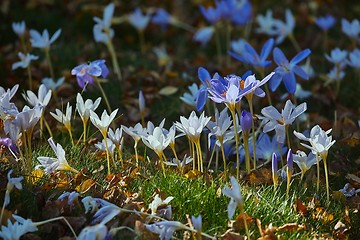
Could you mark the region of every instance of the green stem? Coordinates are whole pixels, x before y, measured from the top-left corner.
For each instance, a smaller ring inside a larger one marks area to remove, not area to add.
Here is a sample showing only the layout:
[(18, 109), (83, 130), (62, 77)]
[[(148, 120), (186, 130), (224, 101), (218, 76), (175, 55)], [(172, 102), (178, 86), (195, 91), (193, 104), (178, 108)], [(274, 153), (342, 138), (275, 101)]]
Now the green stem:
[(49, 67), (50, 75), (53, 80), (54, 81), (55, 81), (55, 77), (53, 69), (51, 60), (49, 50), (50, 50), (49, 48), (45, 48), (45, 53), (46, 57)]
[(244, 224), (246, 233), (247, 234), (247, 238), (248, 240), (252, 239), (250, 237), (249, 229), (248, 228), (246, 219), (244, 210), (242, 205), (239, 206), (241, 214), (242, 212)]
[(77, 236), (74, 230), (66, 218), (61, 216), (62, 217), (51, 218), (53, 219), (48, 219), (44, 221), (38, 222), (34, 222), (34, 223), (36, 226), (43, 225), (43, 224), (59, 220), (64, 220), (69, 227), (72, 233), (75, 237), (76, 239), (77, 237)]
[[(101, 85), (101, 84), (98, 78), (96, 77), (95, 76), (95, 81), (96, 81), (98, 85), (103, 97), (104, 97), (105, 102), (107, 106), (107, 108), (110, 114), (111, 113), (112, 113), (111, 107), (109, 101), (105, 92)], [(114, 125), (114, 123), (111, 124)], [(116, 127), (114, 126), (113, 126), (114, 128)]]
[(319, 163), (318, 154), (316, 153), (317, 170), (317, 192), (319, 192), (320, 180), (320, 168)]
[(239, 150), (239, 139), (237, 129), (237, 123), (235, 109), (233, 109), (229, 108), (230, 111), (233, 119), (234, 129), (235, 139), (236, 157), (236, 170), (237, 178), (239, 181), (240, 175), (240, 167)]
[(32, 86), (33, 88), (32, 83), (32, 76), (30, 64), (28, 64), (27, 69), (28, 77), (29, 85), (29, 89), (32, 90)]
[(107, 139), (106, 135), (107, 137), (107, 133), (106, 131), (103, 135), (104, 140), (105, 138), (105, 143), (106, 151), (107, 159), (108, 175), (112, 174), (111, 173), (110, 166), (110, 159), (108, 145)]
[(249, 133), (244, 131), (242, 133), (243, 137), (243, 141), (245, 153), (245, 160), (246, 170), (249, 175), (250, 172), (250, 159), (249, 146), (248, 141), (249, 137)]
[(140, 140), (135, 140), (134, 148), (136, 160), (136, 166), (138, 167), (139, 162), (138, 157), (138, 153), (137, 149), (138, 141)]
[(287, 140), (288, 149), (290, 150), (291, 148), (290, 144), (289, 131), (288, 132), (289, 125), (285, 125), (286, 136)]
[(116, 53), (114, 49), (114, 47), (111, 41), (110, 41), (106, 43), (106, 45), (111, 56), (113, 66), (115, 74), (116, 74), (119, 81), (122, 81), (122, 77), (121, 72), (116, 55)]
[(227, 177), (227, 166), (225, 154), (224, 149), (223, 138), (221, 139), (219, 139), (221, 150), (223, 160), (224, 168), (224, 174), (225, 178), (224, 179), (228, 178)]
[(86, 143), (87, 135), (86, 137), (87, 133), (86, 135), (87, 129), (87, 120), (84, 120), (83, 123), (83, 142), (85, 146), (86, 144)]
[(330, 198), (329, 187), (328, 172), (326, 158), (323, 159), (324, 164), (325, 176), (326, 184), (327, 200), (327, 204), (331, 203), (330, 202)]
[[(252, 136), (253, 152), (253, 161), (254, 169), (256, 169), (256, 158), (257, 160), (256, 155), (257, 157), (256, 152), (256, 137), (255, 124), (253, 118), (252, 120)], [(253, 105), (252, 100), (252, 96), (249, 98), (247, 98), (249, 103), (250, 112), (252, 117), (254, 116)]]

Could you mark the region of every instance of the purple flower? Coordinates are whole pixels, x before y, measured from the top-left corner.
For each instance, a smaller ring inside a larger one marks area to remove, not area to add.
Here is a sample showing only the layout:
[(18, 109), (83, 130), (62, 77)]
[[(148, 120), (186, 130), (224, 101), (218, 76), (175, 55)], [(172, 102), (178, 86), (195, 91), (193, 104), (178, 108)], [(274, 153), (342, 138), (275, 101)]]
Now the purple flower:
[(288, 172), (292, 172), (293, 168), (293, 155), (291, 151), (291, 149), (289, 149), (287, 155), (287, 170)]
[(292, 94), (296, 91), (296, 83), (295, 74), (308, 81), (309, 76), (305, 72), (300, 66), (297, 66), (297, 64), (308, 56), (312, 52), (308, 49), (305, 49), (292, 58), (290, 62), (288, 60), (280, 49), (276, 47), (273, 52), (274, 61), (279, 66), (275, 70), (275, 75), (270, 79), (269, 84), (271, 90), (274, 91), (277, 89), (282, 79), (288, 92)]
[(274, 43), (274, 39), (270, 38), (272, 39), (267, 40), (263, 46), (260, 55), (256, 52), (256, 51), (249, 43), (245, 42), (243, 51), (240, 56), (233, 52), (229, 51), (228, 53), (233, 57), (238, 60), (242, 62), (247, 63), (256, 67), (265, 67), (269, 66), (272, 62), (270, 60), (266, 60), (268, 57), (273, 47)]
[(240, 123), (242, 130), (242, 131), (249, 132), (250, 128), (251, 130), (252, 124), (252, 117), (251, 113), (245, 110), (243, 110), (240, 117)]
[(330, 29), (335, 23), (335, 21), (336, 21), (334, 17), (328, 14), (328, 15), (321, 17), (315, 18), (315, 24), (324, 31), (326, 31)]
[(78, 84), (80, 88), (84, 88), (86, 84), (93, 84), (94, 82), (94, 77), (98, 77), (101, 76), (104, 78), (108, 77), (109, 71), (105, 64), (105, 60), (96, 60), (94, 61), (86, 64), (82, 64), (72, 69), (71, 73), (72, 75), (76, 75), (77, 81)]
[(201, 112), (205, 106), (208, 95), (208, 90), (211, 86), (210, 81), (211, 81), (211, 77), (209, 73), (205, 68), (201, 67), (199, 67), (198, 70), (198, 77), (202, 83), (202, 84), (198, 92), (197, 91), (196, 102), (197, 111)]
[(217, 23), (220, 19), (221, 18), (221, 14), (220, 10), (216, 5), (215, 9), (214, 7), (205, 8), (204, 6), (200, 5), (200, 11), (205, 18), (206, 18), (208, 22), (213, 25)]

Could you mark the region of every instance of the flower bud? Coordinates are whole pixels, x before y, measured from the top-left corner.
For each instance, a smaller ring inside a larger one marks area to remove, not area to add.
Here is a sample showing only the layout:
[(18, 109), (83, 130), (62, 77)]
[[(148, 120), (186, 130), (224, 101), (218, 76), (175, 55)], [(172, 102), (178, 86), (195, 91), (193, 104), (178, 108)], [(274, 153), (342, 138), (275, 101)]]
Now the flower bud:
[(251, 113), (245, 110), (243, 110), (241, 114), (240, 121), (241, 126), (242, 130), (243, 131), (248, 133), (252, 126), (252, 117)]

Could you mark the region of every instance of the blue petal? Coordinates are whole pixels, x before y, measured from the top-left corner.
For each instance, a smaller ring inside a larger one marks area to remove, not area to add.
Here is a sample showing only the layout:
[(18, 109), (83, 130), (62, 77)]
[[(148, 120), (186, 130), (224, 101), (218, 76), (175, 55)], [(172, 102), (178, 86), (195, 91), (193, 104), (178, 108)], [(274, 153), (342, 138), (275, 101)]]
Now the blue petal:
[(211, 79), (211, 77), (209, 73), (205, 68), (201, 67), (199, 67), (198, 70), (198, 76), (201, 81), (207, 86), (208, 86)]
[(284, 84), (287, 90), (290, 94), (294, 94), (296, 89), (296, 81), (294, 73), (290, 72), (289, 72), (285, 74), (284, 73), (283, 80)]
[(306, 80), (310, 79), (309, 78), (308, 74), (304, 71), (302, 67), (295, 65), (294, 67), (293, 65), (292, 71), (297, 75), (302, 78)]
[(273, 56), (274, 60), (277, 65), (285, 65), (289, 63), (288, 60), (280, 49), (276, 47), (277, 48), (274, 48), (273, 52)]
[(249, 70), (243, 74), (241, 78), (244, 79), (245, 79), (253, 73), (251, 72), (253, 71)]
[(271, 90), (272, 91), (274, 92), (278, 87), (280, 84), (282, 79), (282, 75), (277, 73), (275, 73), (271, 78), (269, 81), (269, 86)]
[(243, 57), (233, 52), (229, 51), (228, 50), (228, 54), (229, 54), (236, 59), (242, 62), (247, 63), (248, 63), (246, 59)]
[(203, 88), (199, 90), (198, 95), (196, 101), (197, 112), (198, 111), (200, 112), (203, 111), (204, 106), (205, 106), (208, 95), (207, 89), (205, 88)]
[(254, 56), (258, 56), (258, 54), (255, 50), (249, 43), (245, 43), (245, 44), (244, 48), (247, 53)]
[(311, 52), (311, 50), (310, 49), (306, 49), (300, 52), (294, 57), (292, 59), (290, 62), (291, 65), (295, 65), (307, 57)]
[(262, 49), (260, 55), (260, 59), (263, 61), (267, 60), (266, 59), (269, 55), (273, 47), (274, 43), (274, 39), (273, 38), (269, 38), (271, 39), (267, 40)]

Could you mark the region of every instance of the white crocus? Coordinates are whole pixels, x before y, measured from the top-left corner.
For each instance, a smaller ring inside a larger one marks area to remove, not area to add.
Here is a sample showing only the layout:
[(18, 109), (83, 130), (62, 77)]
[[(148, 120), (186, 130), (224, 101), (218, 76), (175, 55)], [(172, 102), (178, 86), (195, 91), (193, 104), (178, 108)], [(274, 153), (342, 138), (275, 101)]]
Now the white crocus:
[(43, 168), (45, 173), (45, 174), (49, 174), (57, 170), (71, 171), (77, 173), (78, 173), (78, 171), (70, 166), (67, 161), (65, 156), (65, 152), (62, 146), (58, 143), (55, 145), (54, 141), (50, 138), (49, 137), (48, 141), (52, 149), (55, 153), (56, 154), (56, 158), (50, 157), (44, 157), (42, 156), (37, 158), (40, 164), (35, 167), (36, 169), (39, 168)]
[(86, 136), (87, 124), (90, 117), (90, 111), (95, 111), (98, 107), (101, 101), (101, 97), (97, 98), (94, 103), (91, 99), (84, 100), (81, 95), (82, 94), (78, 93), (76, 99), (76, 107), (77, 111), (78, 111), (83, 123), (83, 138), (84, 144), (86, 141)]
[(154, 215), (156, 214), (158, 207), (165, 205), (168, 205), (170, 201), (171, 201), (175, 198), (171, 196), (166, 198), (165, 200), (162, 200), (159, 195), (160, 194), (156, 194), (153, 201), (149, 204), (149, 209), (151, 209), (151, 214)]
[(208, 117), (203, 116), (205, 115), (204, 111), (198, 118), (197, 116), (195, 112), (196, 111), (192, 111), (188, 119), (183, 116), (180, 116), (180, 122), (176, 122), (175, 125), (177, 129), (181, 132), (185, 133), (186, 135), (190, 140), (195, 141), (200, 138), (200, 134), (201, 134), (204, 128), (210, 120), (212, 118)]
[(312, 166), (316, 164), (316, 159), (315, 155), (311, 152), (307, 156), (305, 152), (298, 150), (296, 154), (293, 155), (293, 162), (295, 162), (297, 164), (301, 171), (302, 177)]
[(50, 113), (57, 121), (63, 124), (64, 124), (65, 128), (69, 131), (71, 130), (71, 120), (72, 110), (72, 106), (69, 105), (69, 103), (67, 103), (66, 110), (65, 114), (58, 109), (55, 109), (55, 113)]
[(104, 138), (102, 141), (103, 142), (99, 142), (95, 144), (94, 143), (95, 148), (96, 148), (101, 151), (106, 151), (106, 146), (107, 146), (110, 156), (113, 158), (115, 148), (115, 144), (108, 138), (106, 138), (106, 143)]
[(307, 107), (306, 103), (301, 104), (296, 107), (292, 104), (290, 100), (287, 100), (284, 109), (279, 113), (277, 109), (272, 106), (269, 106), (262, 109), (261, 112), (264, 116), (258, 116), (262, 121), (262, 125), (264, 125), (263, 132), (266, 133), (270, 131), (275, 130), (276, 134), (276, 140), (280, 143), (284, 143), (285, 139), (286, 128), (294, 122), (297, 117), (306, 111)]
[(25, 234), (29, 232), (34, 232), (38, 230), (36, 226), (32, 221), (28, 219), (26, 220), (22, 218), (19, 216), (13, 215), (16, 221), (13, 224), (8, 218), (7, 225), (8, 226), (3, 225), (1, 226), (0, 237), (5, 240), (18, 240)]
[(77, 239), (80, 240), (102, 240), (106, 239), (107, 232), (107, 228), (104, 223), (100, 223), (92, 226), (88, 226), (82, 229), (82, 230), (78, 236)]
[[(114, 119), (118, 111), (118, 109), (115, 109), (109, 116), (106, 111), (107, 110), (104, 110), (100, 119), (99, 117), (95, 112), (91, 110), (90, 113), (90, 119), (94, 126), (99, 129), (104, 139), (106, 139), (107, 133), (109, 126)], [(106, 151), (107, 159), (108, 172), (109, 176), (111, 174), (110, 167), (110, 158), (108, 142), (106, 140), (105, 142)]]
[(29, 90), (26, 91), (26, 94), (22, 94), (22, 95), (27, 102), (32, 106), (40, 105), (46, 107), (48, 104), (51, 98), (51, 95), (52, 91), (47, 89), (45, 85), (43, 84), (42, 83), (39, 87), (38, 91), (38, 95), (37, 95), (33, 92)]
[(29, 53), (26, 54), (26, 55), (19, 51), (18, 56), (20, 59), (20, 61), (12, 64), (12, 70), (14, 70), (20, 67), (23, 68), (27, 68), (32, 60), (37, 60), (38, 58), (38, 56), (33, 55)]
[(235, 177), (231, 176), (230, 179), (232, 188), (231, 186), (231, 188), (227, 185), (226, 184), (222, 190), (222, 192), (223, 194), (231, 199), (228, 205), (228, 217), (230, 221), (235, 213), (236, 208), (238, 205), (241, 209), (244, 203), (240, 189), (240, 185), (237, 181)]

